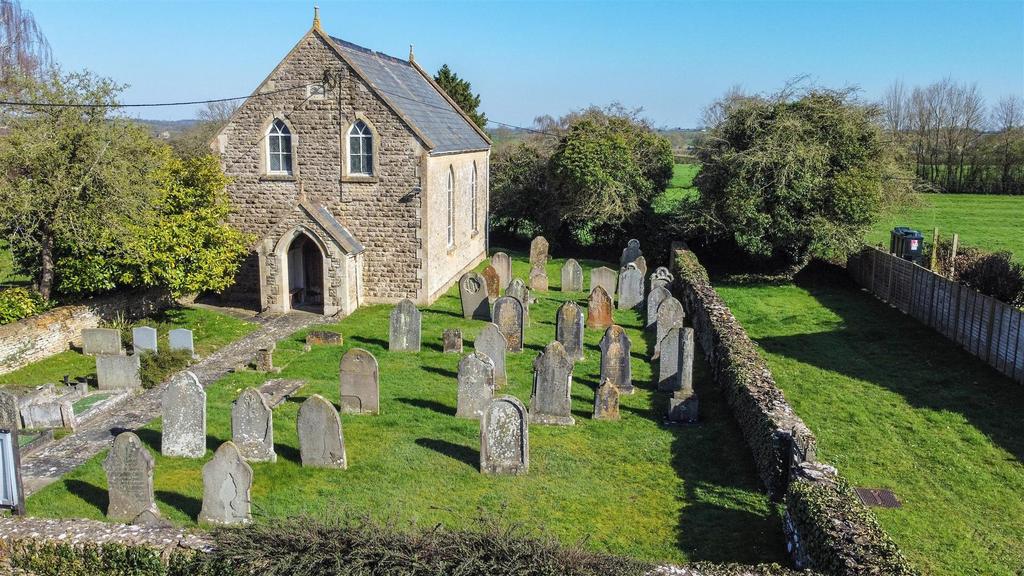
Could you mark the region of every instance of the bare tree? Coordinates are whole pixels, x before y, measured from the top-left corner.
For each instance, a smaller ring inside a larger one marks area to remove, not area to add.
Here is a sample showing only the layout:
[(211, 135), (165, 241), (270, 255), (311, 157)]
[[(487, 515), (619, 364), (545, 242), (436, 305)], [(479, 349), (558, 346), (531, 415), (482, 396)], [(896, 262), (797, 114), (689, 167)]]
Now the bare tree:
[(211, 124), (218, 130), (226, 124), (239, 106), (239, 101), (235, 100), (215, 102), (207, 103), (205, 107), (197, 112), (197, 117), (199, 121)]
[(36, 76), (52, 64), (52, 55), (48, 41), (37, 24), (31, 12), (22, 8), (18, 0), (0, 0), (0, 88), (9, 88), (13, 77), (17, 75)]
[(908, 111), (909, 99), (902, 81), (897, 79), (887, 90), (883, 98), (882, 107), (884, 128), (890, 132), (897, 143), (901, 143), (903, 139), (903, 133), (908, 129)]
[(1019, 172), (1024, 161), (1024, 99), (1019, 95), (1013, 95), (1004, 98), (999, 101), (992, 113), (991, 125), (997, 132), (997, 152), (1000, 164), (1000, 188), (1003, 193), (1015, 193), (1015, 186), (1019, 188), (1021, 174), (1014, 175), (1015, 170)]

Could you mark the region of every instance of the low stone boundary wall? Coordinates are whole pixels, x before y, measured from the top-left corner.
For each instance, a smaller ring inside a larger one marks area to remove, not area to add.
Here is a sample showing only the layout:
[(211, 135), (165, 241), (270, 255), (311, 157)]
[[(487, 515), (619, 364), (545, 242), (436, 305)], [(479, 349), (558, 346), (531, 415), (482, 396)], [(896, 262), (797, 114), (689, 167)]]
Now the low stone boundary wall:
[(174, 304), (173, 299), (163, 290), (150, 290), (119, 293), (85, 301), (79, 304), (58, 307), (41, 314), (0, 326), (0, 375), (69, 349), (70, 344), (79, 344), (82, 329), (99, 327), (101, 322), (113, 319), (120, 313), (127, 319), (132, 320), (164, 310)]

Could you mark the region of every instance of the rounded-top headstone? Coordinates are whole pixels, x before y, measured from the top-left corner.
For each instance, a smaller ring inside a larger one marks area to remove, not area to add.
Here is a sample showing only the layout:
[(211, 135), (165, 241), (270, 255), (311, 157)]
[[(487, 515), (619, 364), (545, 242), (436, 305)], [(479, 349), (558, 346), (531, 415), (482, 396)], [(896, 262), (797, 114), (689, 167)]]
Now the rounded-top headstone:
[(352, 348), (345, 353), (340, 362), (339, 373), (340, 393), (340, 403), (343, 411), (347, 413), (379, 413), (379, 367), (376, 358), (369, 352), (360, 348)]
[(510, 296), (504, 296), (495, 301), (494, 312), (494, 322), (507, 341), (507, 350), (513, 352), (520, 352), (523, 348), (524, 320), (524, 307), (518, 299)]
[(499, 290), (505, 290), (512, 278), (512, 264), (511, 259), (505, 252), (496, 252), (491, 258), (491, 264), (495, 269), (499, 278)]
[(538, 266), (542, 267), (546, 266), (549, 253), (549, 245), (547, 240), (542, 236), (537, 236), (531, 241), (530, 252), (530, 259), (531, 269)]
[(648, 294), (646, 306), (646, 328), (649, 329), (655, 326), (657, 322), (658, 309), (664, 301), (672, 297), (668, 289), (662, 286), (655, 286)]
[(593, 288), (589, 297), (588, 301), (586, 323), (587, 327), (594, 328), (603, 328), (612, 325), (613, 321), (613, 304), (610, 296), (602, 286), (598, 285)]
[(622, 252), (620, 259), (620, 267), (624, 267), (628, 263), (633, 262), (638, 258), (642, 256), (642, 252), (640, 248), (640, 242), (636, 239), (630, 239), (627, 243), (626, 247)]
[(330, 468), (343, 469), (347, 468), (347, 461), (343, 433), (340, 418), (333, 405), (319, 394), (313, 394), (301, 404), (297, 418), (297, 428), (302, 466), (307, 467)]
[(463, 316), (468, 319), (475, 319), (490, 320), (490, 311), (487, 287), (485, 278), (479, 273), (471, 271), (466, 273), (461, 277), (459, 282)]
[(421, 314), (413, 302), (407, 299), (403, 299), (391, 311), (389, 322), (389, 351), (404, 351), (419, 352), (421, 347)]
[(492, 323), (487, 323), (481, 330), (474, 342), (474, 351), (486, 355), (494, 364), (494, 379), (496, 389), (506, 385), (507, 379), (505, 365), (506, 361), (507, 341), (498, 326)]
[(162, 395), (162, 418), (161, 453), (165, 456), (177, 457), (200, 458), (206, 454), (206, 393), (195, 374), (187, 370), (174, 376)]
[(211, 460), (204, 465), (202, 470), (203, 476), (204, 492), (201, 511), (197, 520), (201, 523), (228, 525), (246, 524), (251, 521), (251, 488), (253, 477), (253, 470), (243, 457), (237, 446), (231, 441), (226, 441), (219, 446)]
[(582, 309), (573, 301), (567, 301), (559, 307), (556, 317), (556, 340), (562, 344), (570, 358), (578, 362), (584, 358), (583, 342), (584, 338), (584, 319)]
[(479, 419), (484, 409), (493, 396), (495, 388), (494, 377), (494, 363), (486, 354), (475, 352), (462, 358), (459, 364), (457, 380), (458, 384), (456, 417)]
[(568, 259), (562, 267), (561, 272), (561, 291), (566, 292), (578, 292), (583, 290), (583, 271), (581, 265), (574, 259)]
[(155, 503), (153, 480), (154, 459), (137, 435), (132, 432), (122, 432), (115, 439), (103, 464), (108, 483), (108, 502), (107, 517), (112, 520), (131, 523), (141, 516), (147, 515), (158, 519), (160, 515)]
[(590, 275), (590, 287), (591, 293), (596, 287), (601, 286), (609, 297), (613, 299), (617, 291), (617, 273), (613, 270), (607, 267), (601, 267), (592, 269)]
[(250, 387), (243, 390), (232, 407), (232, 439), (246, 460), (251, 461), (276, 461), (273, 438), (273, 414), (264, 397), (258, 389)]
[(534, 362), (534, 381), (529, 410), (531, 422), (542, 424), (565, 425), (574, 425), (575, 421), (571, 414), (571, 386), (573, 362), (560, 342), (554, 341), (547, 346)]
[(610, 380), (622, 394), (631, 394), (635, 391), (632, 383), (631, 362), (631, 343), (624, 329), (617, 325), (612, 325), (605, 332), (599, 344), (601, 351), (600, 381)]
[(496, 269), (493, 265), (489, 265), (484, 270), (482, 274), (484, 278), (489, 300), (493, 302), (496, 298), (500, 296), (501, 286), (500, 288), (501, 279)]
[(483, 412), (480, 430), (480, 472), (487, 474), (497, 474), (520, 475), (528, 473), (529, 464), (528, 413), (523, 404), (515, 396), (500, 396), (492, 399)]
[(629, 262), (622, 270), (619, 276), (618, 309), (633, 309), (640, 305), (644, 299), (644, 280), (645, 276), (634, 262)]
[(657, 310), (656, 319), (656, 346), (654, 356), (656, 359), (660, 354), (660, 341), (667, 335), (669, 330), (676, 327), (682, 327), (685, 320), (685, 312), (681, 303), (675, 298), (670, 296), (662, 301)]

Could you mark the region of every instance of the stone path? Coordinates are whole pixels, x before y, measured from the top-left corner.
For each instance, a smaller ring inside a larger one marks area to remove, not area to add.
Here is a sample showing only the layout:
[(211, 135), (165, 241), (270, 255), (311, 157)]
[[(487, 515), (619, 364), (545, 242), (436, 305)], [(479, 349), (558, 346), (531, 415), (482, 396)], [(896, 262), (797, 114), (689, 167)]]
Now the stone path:
[[(161, 411), (160, 400), (169, 380), (116, 406), (116, 412), (106, 416), (98, 416), (83, 425), (73, 433), (22, 458), (22, 474), (26, 495), (30, 495), (55, 481), (111, 445), (114, 436), (122, 431), (140, 428), (159, 416)], [(317, 324), (335, 321), (337, 319), (294, 310), (286, 314), (258, 315), (252, 319), (261, 325), (260, 329), (224, 347), (188, 368), (207, 386), (238, 366), (251, 362), (257, 351), (266, 347), (300, 329)]]

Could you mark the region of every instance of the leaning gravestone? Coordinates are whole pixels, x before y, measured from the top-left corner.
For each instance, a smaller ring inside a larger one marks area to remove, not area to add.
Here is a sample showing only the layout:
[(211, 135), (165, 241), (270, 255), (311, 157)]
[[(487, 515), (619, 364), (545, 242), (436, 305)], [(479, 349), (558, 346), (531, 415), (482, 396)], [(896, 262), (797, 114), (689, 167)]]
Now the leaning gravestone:
[(115, 329), (97, 328), (92, 328), (88, 329), (83, 329), (81, 333), (82, 339), (82, 353), (88, 355), (119, 355), (124, 354), (122, 347), (120, 331)]
[(0, 429), (13, 430), (20, 428), (19, 415), (18, 400), (16, 396), (5, 390), (0, 390)]
[(530, 252), (530, 262), (531, 268), (539, 267), (543, 268), (546, 266), (549, 255), (549, 245), (546, 239), (542, 236), (538, 236), (531, 241)]
[(377, 361), (371, 353), (363, 349), (353, 348), (345, 353), (340, 362), (339, 376), (340, 384), (340, 403), (343, 413), (379, 413), (379, 370)]
[(419, 352), (421, 347), (421, 314), (413, 302), (404, 298), (399, 304), (394, 307), (390, 315), (389, 330), (389, 352), (403, 351)]
[(343, 434), (340, 418), (333, 405), (319, 394), (313, 394), (301, 404), (297, 419), (297, 429), (299, 440), (302, 467), (334, 468), (341, 469), (348, 468)]
[(462, 353), (463, 349), (463, 339), (461, 329), (455, 328), (444, 329), (442, 337), (443, 343), (443, 353)]
[(518, 299), (510, 296), (504, 296), (495, 301), (494, 312), (494, 321), (507, 342), (507, 350), (513, 352), (520, 352), (523, 348), (524, 316), (523, 306)]
[(245, 388), (234, 403), (231, 410), (232, 440), (238, 448), (243, 457), (249, 461), (263, 461), (276, 462), (276, 454), (274, 450), (272, 412), (261, 393), (255, 388)]
[(159, 518), (159, 512), (155, 503), (153, 481), (154, 459), (134, 432), (123, 432), (116, 437), (103, 464), (106, 473), (108, 486), (108, 500), (107, 517), (111, 520), (133, 524), (137, 519), (151, 517)]
[(681, 335), (681, 347), (682, 357), (680, 366), (679, 389), (674, 392), (669, 404), (668, 419), (674, 422), (693, 423), (698, 420), (699, 401), (693, 385), (694, 333), (692, 328), (683, 328)]
[(667, 391), (676, 391), (681, 387), (682, 337), (683, 327), (676, 326), (669, 329), (659, 343), (660, 353), (658, 364), (658, 390)]
[(590, 288), (591, 292), (598, 286), (602, 287), (610, 298), (616, 294), (617, 280), (617, 276), (615, 271), (606, 267), (600, 267), (591, 270), (590, 281)]
[(664, 301), (672, 297), (670, 292), (664, 287), (659, 286), (652, 288), (647, 297), (646, 308), (646, 328), (650, 329), (656, 325), (657, 321), (657, 315), (659, 307)]
[(596, 391), (594, 404), (593, 419), (598, 420), (620, 420), (619, 403), (620, 392), (611, 380), (604, 380), (602, 385)]
[(492, 323), (487, 323), (481, 330), (474, 342), (474, 351), (487, 356), (494, 363), (494, 376), (495, 388), (499, 388), (507, 384), (507, 380), (505, 364), (505, 358), (507, 346), (507, 340), (498, 326)]
[(561, 291), (566, 292), (579, 292), (583, 290), (583, 271), (581, 265), (574, 259), (568, 259), (563, 266), (561, 270)]
[(132, 329), (133, 343), (133, 350), (134, 354), (139, 354), (143, 352), (158, 353), (157, 334), (157, 330), (151, 327), (145, 326), (139, 326)]
[(549, 290), (549, 282), (545, 267), (535, 267), (531, 269), (529, 279), (529, 287), (531, 291), (537, 291), (544, 292)]
[(636, 259), (633, 262), (637, 267), (640, 271), (643, 278), (647, 278), (647, 270), (648, 270), (646, 261), (645, 257), (641, 256)]
[(485, 474), (497, 474), (518, 475), (527, 474), (529, 466), (529, 447), (527, 411), (521, 402), (513, 396), (501, 396), (492, 399), (483, 412), (480, 429), (480, 471)]
[(461, 277), (459, 282), (462, 307), (464, 318), (473, 319), (490, 320), (490, 310), (487, 289), (485, 279), (477, 272), (468, 272)]
[(529, 410), (531, 422), (541, 424), (564, 425), (574, 425), (575, 422), (571, 414), (571, 383), (573, 364), (561, 343), (555, 341), (548, 345), (534, 362), (534, 380)]
[(627, 243), (626, 247), (622, 252), (620, 259), (620, 268), (642, 256), (642, 252), (640, 248), (640, 241), (635, 239), (630, 239)]
[(141, 365), (140, 357), (136, 355), (96, 355), (97, 386), (101, 390), (113, 390), (117, 389), (130, 390), (139, 390), (142, 385), (140, 373)]
[(499, 280), (499, 290), (505, 290), (512, 278), (512, 262), (510, 257), (504, 252), (496, 252), (491, 258), (491, 264), (495, 269), (498, 274)]
[(485, 281), (488, 297), (492, 303), (500, 295), (500, 278), (497, 271), (494, 267), (489, 265), (484, 270), (482, 274)]
[(631, 369), (631, 343), (623, 328), (617, 325), (612, 325), (605, 332), (599, 345), (601, 352), (600, 381), (604, 382), (610, 380), (622, 394), (630, 394), (634, 392)]
[(656, 317), (656, 345), (652, 359), (657, 359), (661, 353), (660, 344), (661, 340), (667, 335), (669, 330), (675, 327), (683, 327), (685, 319), (685, 312), (680, 302), (675, 298), (670, 296), (661, 303), (657, 310)]
[(675, 278), (667, 268), (662, 266), (657, 268), (650, 276), (650, 290), (652, 291), (659, 287), (669, 289)]
[(246, 462), (237, 446), (231, 441), (226, 441), (220, 445), (209, 462), (204, 465), (202, 470), (204, 490), (202, 506), (198, 519), (200, 523), (227, 525), (245, 524), (251, 521), (251, 489), (253, 478), (252, 467)]
[(464, 357), (459, 363), (457, 380), (458, 384), (456, 417), (465, 418), (479, 419), (485, 408), (492, 398), (495, 390), (494, 375), (494, 363), (487, 355), (475, 352)]
[(613, 311), (613, 305), (610, 297), (602, 286), (596, 286), (591, 292), (588, 300), (586, 326), (592, 328), (602, 328), (612, 325), (613, 321), (612, 315)]
[(169, 349), (173, 352), (178, 350), (187, 351), (190, 356), (195, 356), (192, 330), (186, 329), (175, 329), (168, 332)]
[(505, 292), (505, 296), (510, 296), (515, 298), (519, 301), (523, 308), (524, 326), (529, 325), (529, 309), (531, 297), (529, 289), (523, 281), (517, 278), (512, 280)]
[(559, 307), (556, 318), (556, 340), (562, 344), (570, 358), (575, 361), (583, 360), (584, 356), (583, 342), (584, 336), (584, 321), (582, 309), (573, 301), (567, 301)]
[(163, 417), (161, 443), (161, 452), (164, 456), (198, 458), (204, 456), (206, 451), (206, 392), (193, 372), (185, 371), (174, 376), (162, 395), (162, 411)]
[(618, 309), (632, 309), (637, 307), (643, 302), (644, 296), (644, 275), (634, 262), (630, 262), (622, 270), (619, 277), (618, 294)]

